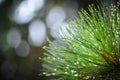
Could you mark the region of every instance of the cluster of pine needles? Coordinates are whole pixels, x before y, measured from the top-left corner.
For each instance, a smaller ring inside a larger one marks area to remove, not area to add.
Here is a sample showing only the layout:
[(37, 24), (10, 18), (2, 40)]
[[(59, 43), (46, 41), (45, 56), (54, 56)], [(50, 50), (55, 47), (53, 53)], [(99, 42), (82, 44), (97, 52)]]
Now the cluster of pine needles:
[(82, 8), (79, 14), (80, 18), (75, 19), (71, 21), (67, 28), (67, 32), (69, 33), (69, 36), (68, 36), (64, 34), (60, 34), (61, 38), (60, 41), (66, 46), (59, 46), (50, 41), (49, 42), (50, 45), (44, 47), (47, 52), (47, 53), (43, 54), (46, 56), (43, 58), (42, 57), (43, 64), (42, 74), (46, 75), (47, 76), (51, 76), (55, 77), (51, 80), (120, 80), (120, 16), (119, 3), (117, 6), (113, 5), (110, 6), (109, 14), (107, 14), (107, 10), (100, 6), (89, 5), (88, 11), (87, 11), (83, 9)]

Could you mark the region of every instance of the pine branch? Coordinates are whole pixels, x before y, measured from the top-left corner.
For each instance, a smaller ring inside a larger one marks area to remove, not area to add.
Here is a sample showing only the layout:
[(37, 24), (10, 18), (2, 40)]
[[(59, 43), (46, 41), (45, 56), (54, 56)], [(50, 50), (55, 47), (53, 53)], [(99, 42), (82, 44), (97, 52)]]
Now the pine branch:
[[(53, 80), (104, 80), (120, 80), (117, 78), (112, 78), (115, 77), (110, 74), (111, 75), (103, 75), (104, 71), (101, 70), (103, 70), (107, 71), (107, 69), (113, 70), (114, 69), (120, 70), (120, 69), (118, 69), (120, 66), (120, 14), (119, 5), (117, 6), (111, 5), (111, 15), (107, 15), (105, 9), (104, 9), (100, 6), (95, 7), (94, 5), (90, 5), (88, 9), (89, 9), (89, 12), (88, 12), (83, 9), (79, 12), (80, 18), (74, 20), (70, 22), (69, 26), (67, 28), (67, 32), (69, 33), (69, 37), (64, 34), (60, 34), (62, 38), (60, 41), (66, 46), (61, 47), (56, 45), (51, 42), (50, 41), (50, 46), (46, 47), (45, 48), (48, 53), (45, 53), (45, 57), (43, 59), (42, 57), (43, 65), (43, 74), (45, 74), (47, 76), (55, 76), (58, 78)], [(71, 25), (75, 27), (71, 29)]]

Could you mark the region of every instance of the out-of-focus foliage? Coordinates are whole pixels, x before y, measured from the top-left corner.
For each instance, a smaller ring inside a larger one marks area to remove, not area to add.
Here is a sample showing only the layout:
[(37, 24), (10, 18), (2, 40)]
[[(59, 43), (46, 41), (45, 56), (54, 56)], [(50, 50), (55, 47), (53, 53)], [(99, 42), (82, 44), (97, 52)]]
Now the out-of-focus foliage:
[(88, 9), (89, 12), (87, 12), (83, 9), (80, 11), (79, 16), (80, 14), (80, 19), (76, 19), (71, 21), (67, 28), (67, 33), (69, 33), (69, 35), (64, 34), (63, 35), (61, 31), (60, 34), (62, 37), (60, 41), (63, 45), (56, 44), (50, 41), (49, 40), (50, 45), (44, 47), (47, 52), (44, 58), (42, 58), (43, 63), (43, 67), (42, 71), (44, 75), (49, 76), (53, 76), (57, 77), (53, 80), (119, 80), (120, 71), (119, 66), (120, 68), (120, 14), (119, 5), (116, 6), (111, 4), (110, 9), (110, 15), (107, 14), (105, 9), (102, 6), (102, 5), (95, 7), (94, 5), (90, 5)]

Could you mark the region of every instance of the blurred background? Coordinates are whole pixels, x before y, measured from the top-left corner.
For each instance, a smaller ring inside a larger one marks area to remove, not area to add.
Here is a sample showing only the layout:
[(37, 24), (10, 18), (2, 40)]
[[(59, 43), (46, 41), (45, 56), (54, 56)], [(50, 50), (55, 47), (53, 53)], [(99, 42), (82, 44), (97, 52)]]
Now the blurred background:
[[(50, 77), (47, 77), (43, 75), (39, 76), (37, 75), (40, 74), (40, 70), (42, 69), (42, 62), (37, 58), (42, 57), (43, 57), (43, 53), (46, 51), (42, 49), (43, 46), (48, 44), (47, 39), (48, 38), (52, 41), (59, 45), (62, 45), (59, 41), (60, 38), (58, 33), (61, 28), (64, 35), (64, 33), (66, 33), (65, 27), (67, 26), (69, 21), (75, 18), (78, 18), (78, 11), (82, 8), (86, 9), (87, 10), (88, 5), (93, 3), (97, 5), (97, 0), (0, 0), (0, 80), (50, 80)], [(116, 1), (114, 0), (103, 0), (104, 4), (107, 6), (111, 3)]]

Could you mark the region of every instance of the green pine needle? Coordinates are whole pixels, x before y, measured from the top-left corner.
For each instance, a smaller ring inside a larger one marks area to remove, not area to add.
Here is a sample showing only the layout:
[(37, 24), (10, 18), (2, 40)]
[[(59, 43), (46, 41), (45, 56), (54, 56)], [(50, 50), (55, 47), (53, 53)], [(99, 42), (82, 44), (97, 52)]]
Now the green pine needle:
[[(94, 5), (90, 5), (88, 9), (89, 9), (89, 12), (88, 12), (83, 9), (79, 12), (80, 18), (74, 20), (70, 22), (69, 26), (67, 29), (68, 34), (69, 32), (69, 37), (65, 34), (61, 34), (62, 38), (60, 41), (64, 44), (66, 45), (64, 46), (59, 46), (49, 41), (50, 42), (50, 46), (46, 47), (45, 48), (47, 52), (44, 58), (42, 58), (43, 63), (43, 67), (42, 72), (47, 76), (54, 76), (57, 78), (53, 80), (119, 80), (119, 78), (115, 78), (116, 79), (112, 78), (115, 76), (112, 73), (115, 73), (114, 70), (119, 70), (117, 73), (120, 71), (119, 66), (120, 68), (120, 13), (119, 6), (117, 6), (111, 5), (111, 11), (110, 15), (108, 15), (106, 14), (106, 10), (101, 7), (98, 6), (97, 9)], [(74, 29), (70, 26), (74, 26)], [(119, 72), (118, 77), (119, 77), (120, 73)], [(111, 71), (111, 73), (109, 72), (110, 71)]]

